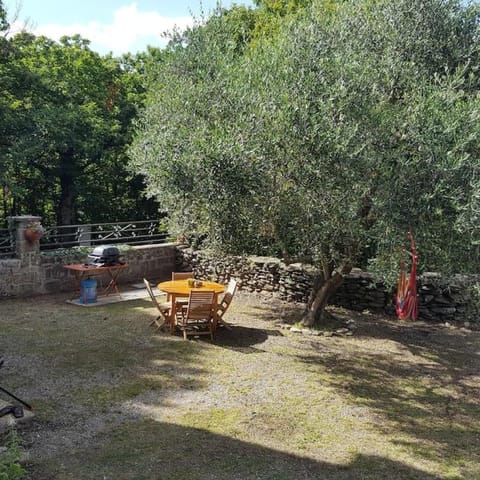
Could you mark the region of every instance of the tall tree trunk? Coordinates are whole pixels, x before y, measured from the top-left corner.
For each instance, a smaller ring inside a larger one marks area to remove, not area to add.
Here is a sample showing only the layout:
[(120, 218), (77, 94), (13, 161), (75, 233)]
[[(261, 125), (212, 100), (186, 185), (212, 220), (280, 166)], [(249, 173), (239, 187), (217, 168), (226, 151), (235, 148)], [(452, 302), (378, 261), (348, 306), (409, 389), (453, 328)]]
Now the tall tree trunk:
[(6, 219), (8, 215), (9, 217), (8, 210), (7, 198), (8, 194), (8, 187), (4, 185), (2, 188), (2, 198), (3, 214), (3, 218)]
[(71, 225), (75, 223), (75, 214), (74, 203), (75, 195), (74, 190), (75, 170), (73, 150), (69, 149), (62, 153), (60, 159), (60, 195), (57, 213), (57, 225)]
[(342, 284), (345, 276), (352, 270), (352, 265), (348, 263), (336, 270), (330, 275), (326, 270), (324, 273), (323, 280), (321, 276), (319, 282), (314, 282), (314, 287), (303, 318), (301, 323), (306, 327), (312, 327), (315, 323), (319, 323), (323, 320), (325, 309), (330, 299)]

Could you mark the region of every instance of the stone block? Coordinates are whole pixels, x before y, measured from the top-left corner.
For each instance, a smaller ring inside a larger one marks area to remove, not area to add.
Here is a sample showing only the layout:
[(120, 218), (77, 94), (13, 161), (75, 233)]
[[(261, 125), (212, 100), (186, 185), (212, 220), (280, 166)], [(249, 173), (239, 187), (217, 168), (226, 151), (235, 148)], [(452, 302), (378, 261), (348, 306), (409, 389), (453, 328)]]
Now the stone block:
[[(4, 416), (0, 417), (0, 431), (3, 432), (9, 431), (13, 427), (17, 427), (21, 425), (29, 424), (33, 420), (34, 414), (33, 412), (22, 406), (23, 410), (24, 416), (20, 418), (17, 418), (11, 413)], [(20, 404), (12, 399), (12, 402), (8, 402), (0, 399), (0, 409), (10, 405), (16, 405)]]
[(455, 314), (457, 310), (456, 307), (452, 307), (434, 306), (430, 309), (432, 312), (443, 316)]
[(57, 293), (62, 290), (62, 286), (65, 285), (59, 280), (51, 280), (53, 281), (45, 282), (44, 285), (44, 289), (46, 293)]

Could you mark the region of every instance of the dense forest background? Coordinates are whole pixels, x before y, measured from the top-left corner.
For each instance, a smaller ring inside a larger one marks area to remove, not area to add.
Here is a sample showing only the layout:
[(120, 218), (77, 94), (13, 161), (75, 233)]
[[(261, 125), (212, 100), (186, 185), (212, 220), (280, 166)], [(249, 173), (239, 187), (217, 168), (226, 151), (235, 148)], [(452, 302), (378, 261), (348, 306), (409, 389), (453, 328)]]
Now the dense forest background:
[(420, 250), (420, 270), (477, 272), (480, 267), (480, 4), (456, 0), (258, 0), (255, 7), (218, 8), (184, 32), (172, 32), (168, 47), (121, 57), (101, 56), (89, 49), (88, 41), (79, 37), (63, 38), (59, 43), (24, 32), (9, 37), (7, 17), (0, 0), (0, 216), (27, 213), (43, 215), (47, 222), (61, 224), (147, 218), (167, 211), (170, 233), (226, 252), (277, 255), (290, 261), (307, 260), (318, 265), (323, 273), (319, 285), (334, 282), (356, 265), (386, 274), (396, 272), (408, 230), (412, 228)]
[(7, 216), (25, 214), (41, 215), (47, 224), (53, 225), (154, 218), (158, 217), (158, 204), (142, 195), (143, 179), (127, 170), (126, 150), (132, 139), (132, 122), (143, 103), (147, 84), (146, 66), (161, 54), (153, 48), (138, 56), (126, 55), (120, 58), (100, 55), (89, 49), (89, 41), (78, 36), (62, 38), (59, 43), (44, 37), (37, 37), (25, 31), (10, 36), (6, 12), (0, 0), (0, 220), (3, 225)]

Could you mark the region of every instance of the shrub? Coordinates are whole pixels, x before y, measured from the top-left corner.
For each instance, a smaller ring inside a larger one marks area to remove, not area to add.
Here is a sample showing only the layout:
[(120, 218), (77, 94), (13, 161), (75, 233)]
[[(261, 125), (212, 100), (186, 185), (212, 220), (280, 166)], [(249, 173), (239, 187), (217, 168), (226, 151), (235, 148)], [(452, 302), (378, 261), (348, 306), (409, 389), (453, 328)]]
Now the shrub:
[(0, 454), (0, 480), (19, 480), (23, 478), (26, 472), (19, 462), (20, 454), (18, 438), (16, 431), (12, 429), (6, 437), (6, 450)]

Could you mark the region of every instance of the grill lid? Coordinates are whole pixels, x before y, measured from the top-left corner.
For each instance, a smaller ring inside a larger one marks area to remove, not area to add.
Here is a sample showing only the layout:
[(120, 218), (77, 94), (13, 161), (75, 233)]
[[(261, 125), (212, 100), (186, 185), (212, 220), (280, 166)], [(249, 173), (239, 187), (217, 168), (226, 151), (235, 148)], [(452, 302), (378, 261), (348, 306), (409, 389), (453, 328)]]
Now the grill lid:
[(102, 245), (104, 246), (99, 246), (95, 247), (91, 255), (88, 256), (92, 257), (96, 257), (94, 258), (103, 257), (110, 257), (119, 256), (119, 251), (117, 247), (110, 245)]
[(106, 265), (112, 265), (121, 263), (120, 260), (120, 254), (118, 248), (114, 246), (110, 245), (104, 245), (95, 247), (92, 253), (88, 255), (89, 263), (97, 265), (101, 264)]

